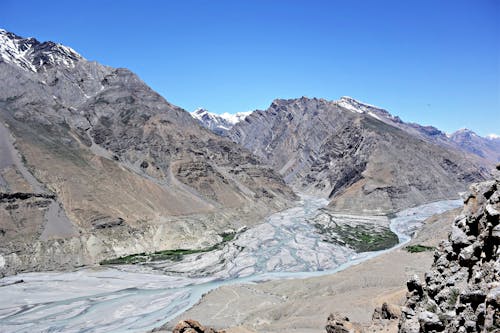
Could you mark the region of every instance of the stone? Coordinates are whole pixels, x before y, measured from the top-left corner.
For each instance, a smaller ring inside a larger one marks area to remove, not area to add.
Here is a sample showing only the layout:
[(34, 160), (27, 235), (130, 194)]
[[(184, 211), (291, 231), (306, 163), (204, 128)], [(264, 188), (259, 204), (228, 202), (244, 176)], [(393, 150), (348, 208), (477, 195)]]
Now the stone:
[(457, 226), (453, 226), (452, 229), (450, 236), (450, 242), (454, 245), (458, 245), (462, 246), (469, 245), (470, 243), (465, 232)]
[(427, 332), (435, 330), (435, 331), (439, 331), (443, 330), (444, 326), (443, 324), (440, 320), (437, 314), (433, 313), (429, 311), (425, 311), (421, 313), (420, 313), (418, 317), (419, 322), (421, 327), (422, 328)]
[(382, 306), (380, 308), (376, 308), (372, 316), (372, 319), (399, 319), (401, 316), (402, 312), (399, 306), (393, 304), (389, 304), (385, 301)]
[(415, 292), (419, 295), (422, 295), (423, 293), (423, 289), (420, 280), (417, 275), (414, 275), (412, 279), (410, 279), (407, 283), (407, 287), (409, 292)]
[(494, 228), (493, 226), (492, 233), (492, 237), (496, 238), (497, 240), (500, 239), (500, 224), (497, 224)]
[(493, 205), (489, 204), (487, 204), (485, 209), (486, 213), (491, 217), (495, 218), (496, 217), (498, 222), (498, 218), (500, 214), (500, 212), (498, 210), (493, 207)]
[[(475, 249), (474, 245), (469, 245), (461, 250), (459, 257), (460, 261), (466, 263), (470, 262), (473, 257), (474, 253), (474, 249)], [(477, 261), (477, 258), (476, 259)]]
[(173, 333), (225, 333), (225, 331), (219, 331), (212, 329), (214, 328), (209, 328), (205, 327), (198, 322), (194, 320), (188, 319), (189, 320), (184, 320), (179, 322), (174, 328), (172, 332)]
[(327, 333), (362, 333), (362, 330), (360, 326), (350, 322), (349, 318), (342, 315), (338, 313), (333, 313), (328, 316), (327, 323), (325, 327)]

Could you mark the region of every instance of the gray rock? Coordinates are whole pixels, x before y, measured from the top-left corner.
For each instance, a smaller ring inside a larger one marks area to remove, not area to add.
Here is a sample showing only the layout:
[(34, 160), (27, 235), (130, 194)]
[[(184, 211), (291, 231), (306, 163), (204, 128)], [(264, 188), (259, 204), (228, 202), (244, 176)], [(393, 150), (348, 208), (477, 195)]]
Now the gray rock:
[(402, 312), (399, 306), (393, 304), (389, 304), (385, 301), (382, 306), (380, 308), (376, 308), (373, 313), (372, 318), (373, 320), (380, 319), (389, 319), (387, 320), (397, 319), (401, 318), (401, 316)]
[(497, 239), (500, 239), (500, 224), (497, 224), (494, 228), (493, 226), (492, 232), (492, 236)]
[(469, 245), (470, 243), (465, 232), (460, 228), (456, 226), (452, 226), (452, 230), (450, 234), (450, 242), (454, 245), (462, 246)]
[(423, 311), (425, 312), (421, 312), (418, 316), (418, 318), (420, 325), (420, 327), (427, 332), (434, 331), (442, 331), (444, 327), (443, 323), (440, 320), (437, 314), (427, 311)]
[[(500, 223), (494, 212), (500, 210), (500, 204), (497, 200), (500, 180), (495, 180), (471, 186), (471, 191), (463, 211), (464, 217), (456, 219), (449, 237), (452, 246), (442, 245), (437, 250), (434, 263), (430, 271), (426, 273), (425, 285), (420, 286), (411, 279), (408, 283), (408, 295), (404, 309), (410, 308), (414, 311), (403, 311), (404, 315), (400, 321), (400, 332), (493, 332), (500, 331), (499, 303), (500, 267), (500, 258), (499, 243), (494, 231)], [(444, 265), (443, 256), (447, 258), (448, 266)], [(414, 292), (422, 288), (422, 294)]]
[(325, 327), (327, 333), (360, 333), (362, 332), (361, 328), (357, 325), (350, 322), (349, 318), (337, 313), (333, 313), (328, 316), (327, 323)]
[(414, 292), (419, 295), (422, 295), (423, 293), (423, 289), (422, 284), (419, 279), (417, 275), (414, 275), (407, 283), (407, 287), (409, 292)]

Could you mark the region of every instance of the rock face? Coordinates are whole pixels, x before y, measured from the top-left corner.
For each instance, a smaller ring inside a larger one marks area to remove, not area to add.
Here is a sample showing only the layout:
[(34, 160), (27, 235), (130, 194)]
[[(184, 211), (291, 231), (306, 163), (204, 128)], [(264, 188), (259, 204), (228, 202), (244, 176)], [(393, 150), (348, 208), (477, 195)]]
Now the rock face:
[(23, 270), (55, 269), (95, 263), (101, 260), (134, 253), (176, 248), (199, 248), (220, 242), (220, 231), (254, 223), (271, 212), (288, 207), (297, 197), (276, 172), (260, 163), (254, 155), (232, 142), (205, 129), (184, 110), (169, 103), (128, 70), (108, 67), (86, 60), (70, 48), (54, 43), (22, 38), (4, 30), (0, 30), (0, 241), (0, 276)]
[(399, 319), (401, 316), (401, 311), (399, 307), (393, 304), (389, 304), (385, 301), (382, 306), (380, 308), (376, 308), (373, 313), (372, 320), (380, 320), (387, 319), (385, 320)]
[(408, 291), (406, 304), (402, 309), (403, 314), (400, 323), (400, 332), (408, 333), (419, 332), (496, 332), (500, 330), (500, 226), (499, 222), (500, 212), (500, 176), (497, 172), (495, 180), (476, 184), (471, 187), (471, 192), (465, 200), (465, 206), (462, 214), (455, 219), (448, 241), (441, 243), (435, 254), (434, 264), (426, 275), (424, 284), (414, 278), (407, 283)]
[(285, 181), (298, 190), (331, 198), (330, 208), (339, 211), (353, 211), (369, 214), (390, 212), (428, 202), (457, 196), (459, 191), (464, 191), (471, 182), (484, 180), (488, 173), (487, 161), (453, 148), (451, 144), (442, 144), (433, 139), (433, 131), (425, 127), (404, 123), (384, 110), (346, 97), (334, 102), (321, 99), (303, 97), (299, 99), (277, 99), (264, 111), (255, 111), (233, 127), (228, 134), (231, 139), (247, 148), (271, 165), (284, 177)]
[(185, 320), (178, 323), (173, 330), (172, 333), (225, 333), (225, 331), (217, 331), (211, 328), (208, 328), (203, 326), (198, 322), (194, 320)]
[(327, 324), (325, 327), (327, 333), (361, 333), (363, 332), (362, 328), (358, 325), (350, 322), (349, 318), (337, 313), (334, 313), (329, 316), (327, 320)]

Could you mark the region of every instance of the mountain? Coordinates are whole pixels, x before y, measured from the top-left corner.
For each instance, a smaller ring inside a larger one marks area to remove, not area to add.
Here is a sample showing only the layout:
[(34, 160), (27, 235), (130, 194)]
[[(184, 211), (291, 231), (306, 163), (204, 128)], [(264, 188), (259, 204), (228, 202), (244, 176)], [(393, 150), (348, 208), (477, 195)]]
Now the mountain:
[(198, 120), (202, 126), (209, 129), (215, 133), (219, 135), (224, 135), (237, 123), (244, 120), (251, 112), (241, 112), (234, 114), (224, 113), (219, 115), (217, 114), (211, 113), (204, 109), (200, 108), (191, 113), (192, 117)]
[(454, 142), (457, 146), (464, 150), (486, 159), (496, 163), (500, 162), (500, 137), (494, 136), (482, 137), (478, 135), (472, 131), (467, 129), (460, 129), (449, 136), (450, 140)]
[(337, 103), (342, 107), (352, 111), (371, 115), (384, 122), (392, 126), (399, 128), (412, 135), (429, 142), (441, 145), (441, 146), (453, 149), (458, 149), (475, 155), (479, 158), (479, 162), (486, 165), (490, 168), (494, 168), (496, 163), (500, 162), (500, 138), (494, 136), (488, 137), (481, 137), (475, 133), (467, 129), (459, 130), (449, 136), (444, 132), (433, 126), (425, 126), (415, 123), (405, 123), (399, 117), (391, 115), (388, 111), (365, 103), (360, 102), (350, 97), (342, 97)]
[(500, 227), (499, 223), (500, 209), (500, 174), (496, 174), (495, 179), (471, 186), (471, 192), (467, 195), (462, 213), (454, 221), (447, 241), (441, 242), (434, 255), (434, 263), (425, 276), (425, 283), (421, 283), (417, 277), (407, 282), (408, 291), (406, 302), (403, 307), (399, 329), (400, 333), (421, 332), (498, 332), (500, 328), (499, 310), (500, 278), (499, 270), (500, 264)]
[(61, 66), (74, 68), (77, 62), (84, 60), (82, 56), (72, 49), (63, 45), (52, 42), (47, 42), (41, 43), (33, 38), (23, 38), (16, 35), (3, 29), (0, 29), (0, 54), (3, 61), (9, 63), (25, 70), (35, 72), (42, 71), (55, 66)]
[(257, 157), (234, 143), (205, 129), (186, 111), (168, 102), (127, 69), (108, 67), (85, 59), (70, 48), (51, 42), (40, 42), (32, 38), (26, 39), (1, 29), (0, 34), (0, 211), (0, 275), (25, 270), (56, 269), (96, 263), (104, 259), (135, 253), (181, 248), (200, 248), (220, 242), (225, 231), (258, 222), (265, 215), (289, 206), (296, 196), (277, 173), (260, 163)]
[(331, 200), (329, 207), (334, 210), (373, 213), (385, 213), (427, 202), (447, 198), (454, 198), (472, 182), (482, 180), (489, 175), (488, 163), (480, 158), (457, 149), (444, 139), (447, 135), (428, 127), (405, 123), (385, 110), (345, 97), (337, 101), (303, 97), (298, 99), (276, 99), (266, 111), (257, 110), (235, 125), (228, 133), (228, 137), (248, 149), (275, 168), (284, 178), (286, 182), (299, 191), (327, 197)]

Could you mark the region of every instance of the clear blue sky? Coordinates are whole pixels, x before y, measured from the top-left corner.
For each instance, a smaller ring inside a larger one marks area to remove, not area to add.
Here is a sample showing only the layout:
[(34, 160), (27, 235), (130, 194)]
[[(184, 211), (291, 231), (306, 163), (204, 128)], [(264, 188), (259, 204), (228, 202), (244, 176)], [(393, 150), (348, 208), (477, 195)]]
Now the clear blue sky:
[(149, 1), (35, 1), (1, 0), (0, 26), (22, 36), (33, 36), (40, 40), (53, 40), (72, 47), (88, 59), (112, 66), (129, 68), (172, 103), (191, 111), (198, 107), (204, 107), (215, 113), (244, 111), (267, 108), (273, 99), (306, 96), (333, 99), (346, 95), (383, 107), (405, 120), (434, 125), (448, 132), (463, 127), (470, 128), (483, 135), (500, 132), (500, 0), (405, 1), (315, 1), (245, 0), (219, 1), (215, 0)]

